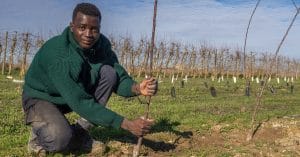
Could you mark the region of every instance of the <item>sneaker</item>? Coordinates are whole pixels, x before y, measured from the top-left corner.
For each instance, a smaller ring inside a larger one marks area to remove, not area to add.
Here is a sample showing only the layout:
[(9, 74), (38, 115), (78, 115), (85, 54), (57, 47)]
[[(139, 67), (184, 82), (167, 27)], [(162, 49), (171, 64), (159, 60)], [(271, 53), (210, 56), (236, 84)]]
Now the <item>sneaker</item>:
[(46, 157), (46, 151), (47, 150), (43, 149), (43, 147), (39, 145), (37, 140), (37, 136), (32, 130), (29, 137), (28, 146), (28, 150), (29, 154), (31, 154), (37, 157)]
[(98, 153), (100, 154), (104, 152), (105, 150), (105, 146), (106, 148), (105, 144), (99, 141), (95, 140), (91, 138), (89, 139), (82, 144), (81, 149), (81, 150), (91, 153)]
[(93, 153), (97, 152), (98, 153), (103, 153), (105, 149), (105, 144), (99, 141), (95, 140), (91, 137), (86, 129), (87, 128), (84, 128), (78, 123), (73, 126), (74, 132), (74, 136), (71, 144), (70, 147), (73, 150), (81, 150), (85, 152)]
[(85, 119), (83, 118), (78, 118), (80, 119), (76, 120), (77, 125), (79, 125), (85, 130), (87, 130), (93, 127), (94, 127), (94, 125)]

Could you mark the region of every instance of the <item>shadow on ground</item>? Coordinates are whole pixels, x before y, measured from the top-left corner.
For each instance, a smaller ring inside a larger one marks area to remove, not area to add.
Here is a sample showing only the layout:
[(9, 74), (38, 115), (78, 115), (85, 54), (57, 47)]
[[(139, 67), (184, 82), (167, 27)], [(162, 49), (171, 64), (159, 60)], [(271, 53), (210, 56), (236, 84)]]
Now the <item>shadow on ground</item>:
[[(191, 138), (193, 134), (191, 133), (193, 132), (182, 132), (175, 129), (175, 127), (181, 124), (178, 122), (172, 122), (168, 119), (162, 118), (164, 119), (159, 119), (153, 126), (150, 134), (155, 133), (157, 133), (166, 132), (175, 134), (177, 137), (171, 144), (167, 141), (156, 141), (148, 139), (147, 138), (147, 137), (143, 138), (143, 145), (153, 150), (154, 151), (159, 151), (166, 152), (175, 149), (177, 141), (181, 138)], [(118, 141), (124, 143), (129, 143), (135, 145), (137, 142), (138, 138), (130, 133), (126, 131), (122, 130), (118, 130), (111, 128), (98, 127), (90, 130), (91, 135), (97, 140), (107, 143), (110, 141)]]

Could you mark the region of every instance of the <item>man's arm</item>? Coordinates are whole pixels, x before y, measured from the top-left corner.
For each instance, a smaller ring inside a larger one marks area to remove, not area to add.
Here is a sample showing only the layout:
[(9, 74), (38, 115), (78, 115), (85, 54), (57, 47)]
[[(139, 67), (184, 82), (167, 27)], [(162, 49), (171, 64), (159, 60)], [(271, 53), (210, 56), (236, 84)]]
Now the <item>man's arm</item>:
[(87, 120), (95, 124), (105, 126), (112, 126), (115, 128), (119, 128), (124, 118), (118, 114), (110, 110), (103, 105), (100, 104), (95, 101), (94, 97), (89, 94), (76, 82), (74, 77), (72, 71), (78, 71), (81, 67), (78, 65), (70, 63), (67, 61), (56, 61), (56, 63), (50, 65), (48, 69), (50, 78), (55, 87), (71, 109)]
[[(121, 128), (125, 129), (137, 136), (141, 136), (149, 132), (149, 131), (151, 127), (154, 123), (154, 120), (152, 119), (145, 119), (142, 117), (143, 118), (139, 118), (132, 121), (130, 121), (127, 119), (125, 117), (121, 125)], [(141, 82), (140, 84), (136, 83), (132, 85), (132, 92), (136, 94), (136, 95), (153, 96), (157, 91), (157, 81), (153, 78), (149, 78), (151, 79), (146, 79)]]

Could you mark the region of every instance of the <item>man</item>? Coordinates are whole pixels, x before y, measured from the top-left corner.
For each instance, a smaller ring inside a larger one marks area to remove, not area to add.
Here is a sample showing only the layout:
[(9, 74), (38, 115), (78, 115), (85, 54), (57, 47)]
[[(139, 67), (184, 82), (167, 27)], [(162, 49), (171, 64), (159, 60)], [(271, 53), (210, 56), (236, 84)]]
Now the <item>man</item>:
[(134, 120), (129, 120), (106, 108), (105, 106), (113, 91), (120, 96), (129, 97), (139, 95), (151, 96), (155, 94), (157, 90), (157, 82), (153, 78), (144, 80), (139, 84), (132, 80), (124, 69), (118, 62), (116, 55), (111, 49), (110, 41), (100, 33), (100, 29), (101, 15), (99, 10), (95, 5), (88, 3), (82, 3), (77, 5), (73, 11), (72, 21), (62, 34), (47, 41), (36, 54), (27, 72), (23, 89), (23, 106), (26, 124), (32, 126), (32, 136), (29, 142), (29, 149), (35, 153), (56, 152), (62, 152), (74, 149), (84, 148), (93, 149), (94, 142), (89, 136), (85, 136), (85, 127), (87, 123), (81, 120), (79, 124), (71, 125), (63, 114), (73, 111), (77, 113), (86, 120), (93, 124), (104, 126), (111, 126), (117, 129), (122, 128), (137, 136), (140, 136), (148, 133), (150, 128), (153, 124), (153, 120), (149, 119), (138, 118)]

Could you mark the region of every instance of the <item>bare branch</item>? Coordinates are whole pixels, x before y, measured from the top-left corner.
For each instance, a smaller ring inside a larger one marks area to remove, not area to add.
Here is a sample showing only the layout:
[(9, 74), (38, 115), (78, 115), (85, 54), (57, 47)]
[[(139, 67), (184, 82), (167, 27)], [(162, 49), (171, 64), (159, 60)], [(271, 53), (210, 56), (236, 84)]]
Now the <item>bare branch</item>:
[(244, 65), (243, 72), (245, 72), (246, 66), (245, 61), (246, 63), (246, 47), (248, 34), (251, 22), (255, 12), (261, 0), (258, 0), (254, 9), (252, 12), (252, 13), (249, 20), (245, 36), (244, 45), (243, 49), (244, 59)]
[(299, 11), (299, 9), (296, 4), (294, 0), (291, 0), (297, 11), (298, 9)]

